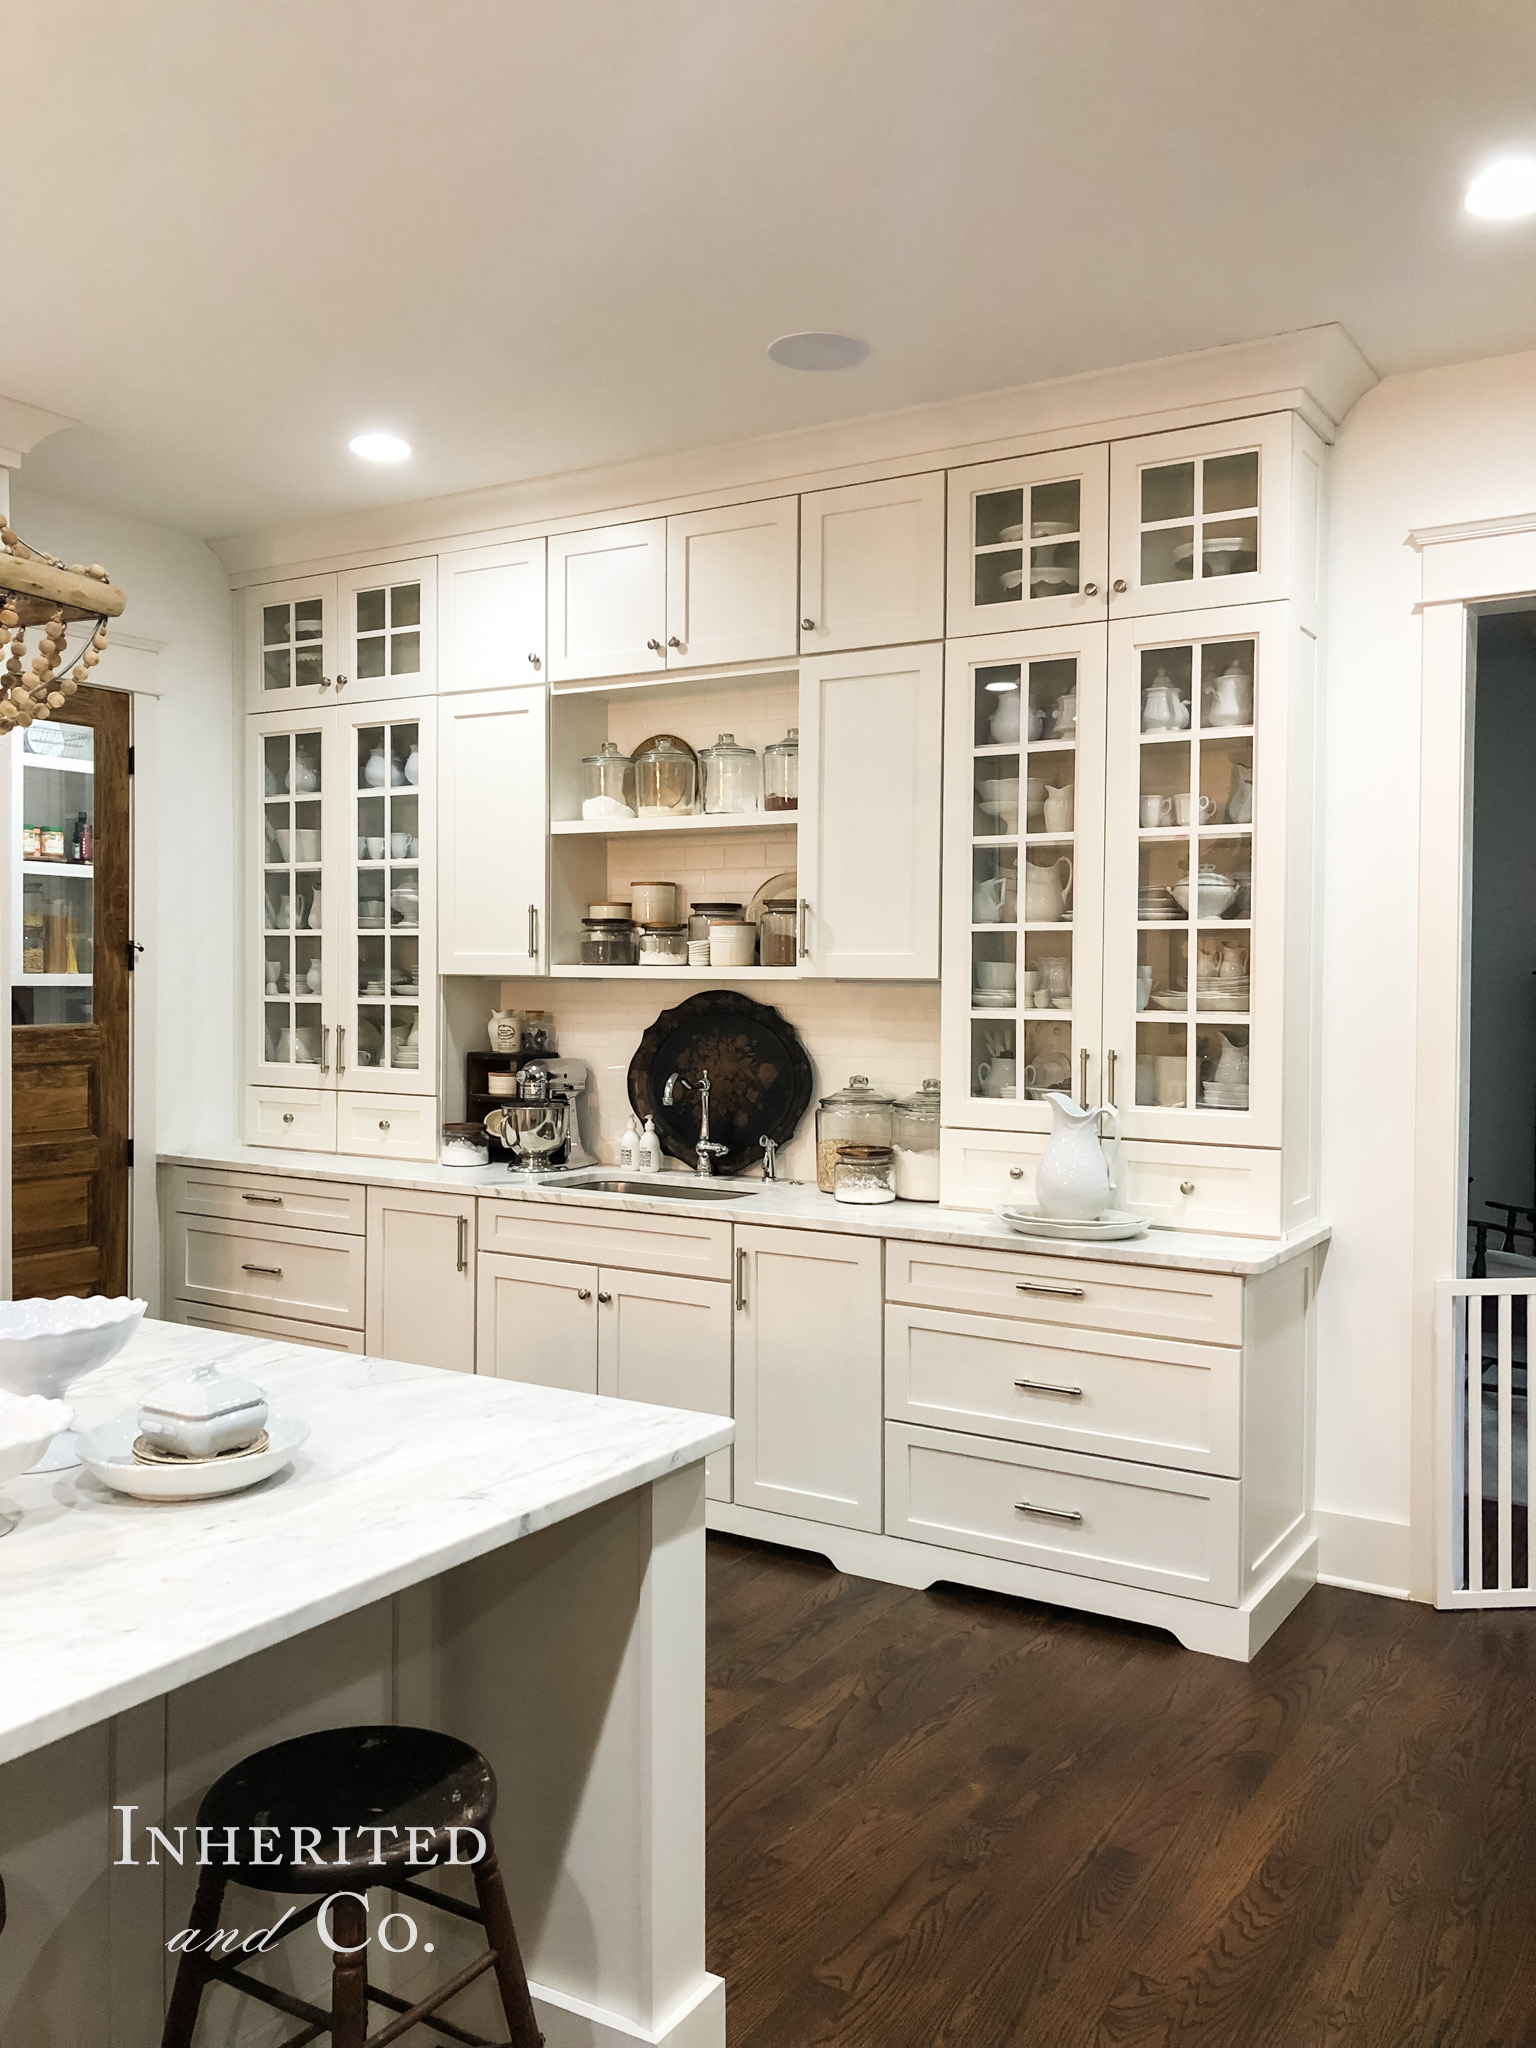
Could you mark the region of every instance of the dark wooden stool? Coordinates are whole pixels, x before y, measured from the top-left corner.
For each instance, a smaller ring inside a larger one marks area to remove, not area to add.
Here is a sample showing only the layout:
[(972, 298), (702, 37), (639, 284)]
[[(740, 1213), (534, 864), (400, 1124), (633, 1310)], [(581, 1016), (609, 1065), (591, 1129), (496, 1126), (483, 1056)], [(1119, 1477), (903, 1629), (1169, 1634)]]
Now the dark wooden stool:
[[(200, 1951), (182, 1954), (162, 2036), (162, 2048), (191, 2048), (202, 1994), (210, 1980), (222, 1982), (306, 2023), (283, 2047), (300, 2048), (329, 2033), (334, 2048), (384, 2048), (421, 2022), (451, 2040), (483, 2048), (500, 2046), (432, 2014), (487, 1970), (494, 1968), (508, 2030), (507, 2048), (537, 2048), (542, 2043), (489, 1828), (496, 1804), (496, 1782), (488, 1762), (468, 1745), (440, 1733), (414, 1727), (368, 1726), (334, 1729), (278, 1744), (244, 1759), (214, 1783), (199, 1809), (198, 1826), (216, 1832), (205, 1838), (222, 1860), (201, 1870), (191, 1923), (205, 1940), (218, 1927), (227, 1886), (235, 1882), (282, 1895), (314, 1895), (314, 1902), (281, 1927), (279, 1942), (317, 1917), (329, 1894), (384, 1888), (484, 1926), (489, 1949), (415, 2006), (367, 1983), (367, 1899), (338, 1898), (331, 1913), (332, 1939), (344, 1950), (333, 1958), (331, 2012), (248, 1976), (228, 1960)], [(433, 1891), (408, 1874), (414, 1829), (415, 1862), (447, 1857), (455, 1828), (477, 1828), (488, 1847), (472, 1871), (479, 1909)], [(318, 1862), (295, 1859), (295, 1829), (319, 1830)], [(367, 2033), (370, 2001), (397, 2014), (376, 2033)], [(277, 1861), (256, 1861), (256, 1828), (278, 1831), (260, 1839), (260, 1849)], [(393, 1839), (372, 1835), (375, 1828), (399, 1830)], [(227, 1854), (231, 1827), (236, 1854)]]

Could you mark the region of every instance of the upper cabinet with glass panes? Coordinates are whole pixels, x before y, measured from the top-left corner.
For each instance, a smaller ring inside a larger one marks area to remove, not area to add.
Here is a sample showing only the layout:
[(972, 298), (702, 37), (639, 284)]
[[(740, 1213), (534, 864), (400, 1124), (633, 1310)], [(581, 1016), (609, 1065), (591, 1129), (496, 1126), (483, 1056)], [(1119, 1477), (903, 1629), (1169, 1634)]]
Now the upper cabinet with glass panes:
[(436, 562), (430, 558), (373, 569), (320, 575), (249, 589), (246, 594), (246, 707), (248, 711), (281, 712), (338, 702), (383, 700), (434, 692), (436, 687)]
[(948, 628), (950, 636), (1067, 624), (1105, 616), (1108, 557), (1108, 449), (1100, 444), (1039, 456), (982, 464), (949, 473)]

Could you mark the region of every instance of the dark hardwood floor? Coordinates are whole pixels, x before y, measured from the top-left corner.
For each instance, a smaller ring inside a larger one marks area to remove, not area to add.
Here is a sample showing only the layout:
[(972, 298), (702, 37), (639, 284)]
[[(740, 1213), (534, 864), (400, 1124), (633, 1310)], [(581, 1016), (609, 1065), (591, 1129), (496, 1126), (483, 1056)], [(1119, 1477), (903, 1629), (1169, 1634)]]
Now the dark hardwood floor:
[(1154, 1631), (955, 1589), (916, 1593), (836, 1574), (822, 1560), (717, 1536), (710, 1539), (710, 1966), (727, 1978), (729, 2048), (1141, 2048), (1356, 2048), (1536, 2048), (1536, 1613), (1441, 1614), (1426, 1607), (1317, 1587), (1250, 1667), (1189, 1653)]

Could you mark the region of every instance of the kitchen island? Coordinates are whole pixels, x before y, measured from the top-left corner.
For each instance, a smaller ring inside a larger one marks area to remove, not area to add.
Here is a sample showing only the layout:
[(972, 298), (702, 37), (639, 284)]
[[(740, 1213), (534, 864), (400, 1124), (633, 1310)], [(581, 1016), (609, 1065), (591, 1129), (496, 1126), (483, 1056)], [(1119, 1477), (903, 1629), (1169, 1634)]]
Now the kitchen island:
[[(129, 1410), (149, 1385), (216, 1357), (266, 1388), (274, 1410), (304, 1418), (312, 1432), (290, 1469), (247, 1492), (205, 1502), (149, 1504), (111, 1493), (82, 1470), (27, 1476), (3, 1489), (24, 1519), (0, 1548), (6, 1680), (0, 1700), (0, 1863), (10, 1915), (0, 1942), (0, 2039), (34, 2048), (155, 2048), (174, 1960), (164, 1945), (186, 1922), (196, 1871), (146, 1849), (147, 1828), (190, 1825), (205, 1788), (242, 1754), (318, 1727), (376, 1721), (438, 1726), (483, 1750), (499, 1776), (498, 1848), (548, 2048), (613, 2048), (638, 2042), (721, 2048), (724, 1987), (703, 1970), (703, 1457), (731, 1440), (726, 1419), (149, 1322), (119, 1357), (69, 1389), (83, 1429)], [(452, 1973), (473, 1951), (478, 1932), (424, 1909), (415, 1950), (369, 1961), (374, 1979), (402, 1992)], [(199, 2038), (231, 2048), (280, 2041), (289, 2022), (220, 1988), (207, 1999)], [(330, 1956), (303, 1934), (269, 1959), (274, 1981), (323, 2000)], [(450, 2010), (460, 2024), (495, 2033), (479, 1984)], [(260, 1894), (244, 1894), (253, 1928), (272, 1924)], [(135, 1808), (125, 1860), (122, 1807)]]

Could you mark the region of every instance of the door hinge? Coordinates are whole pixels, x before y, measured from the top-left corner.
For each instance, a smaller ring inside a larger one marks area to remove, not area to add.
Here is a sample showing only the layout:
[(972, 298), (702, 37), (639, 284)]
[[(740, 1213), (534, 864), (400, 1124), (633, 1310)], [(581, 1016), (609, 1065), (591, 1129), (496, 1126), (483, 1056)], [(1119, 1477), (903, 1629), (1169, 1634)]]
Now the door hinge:
[(126, 1164), (130, 1169), (134, 1167), (135, 1161), (135, 1144), (133, 1139), (129, 1138), (126, 1142)]
[(144, 951), (143, 945), (130, 939), (126, 943), (126, 951), (127, 969), (131, 973), (135, 970), (138, 956)]
[(127, 772), (130, 777), (134, 775), (136, 758), (135, 747), (131, 744), (127, 750)]

